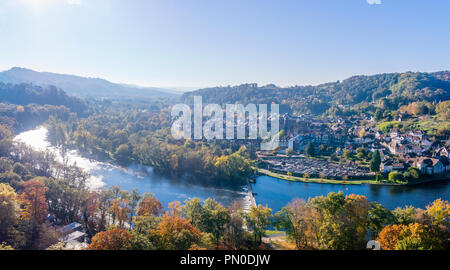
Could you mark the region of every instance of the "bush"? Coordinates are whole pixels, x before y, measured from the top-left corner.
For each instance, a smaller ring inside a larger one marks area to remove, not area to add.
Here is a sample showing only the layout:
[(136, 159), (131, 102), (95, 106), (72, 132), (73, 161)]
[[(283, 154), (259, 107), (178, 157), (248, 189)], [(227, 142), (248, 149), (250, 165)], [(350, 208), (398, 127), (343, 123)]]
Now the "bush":
[(404, 178), (402, 173), (398, 172), (390, 172), (388, 177), (389, 181), (394, 183), (397, 182), (402, 182)]

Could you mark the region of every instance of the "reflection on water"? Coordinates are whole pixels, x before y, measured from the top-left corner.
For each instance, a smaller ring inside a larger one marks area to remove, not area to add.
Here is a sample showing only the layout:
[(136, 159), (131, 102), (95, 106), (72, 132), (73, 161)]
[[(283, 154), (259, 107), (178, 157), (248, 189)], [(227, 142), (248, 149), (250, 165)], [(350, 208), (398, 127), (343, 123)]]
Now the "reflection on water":
[[(104, 162), (100, 162), (80, 156), (78, 152), (74, 150), (66, 151), (65, 156), (69, 164), (74, 164), (91, 174), (87, 184), (91, 190), (117, 185), (126, 190), (131, 190), (135, 188), (141, 193), (148, 192), (153, 193), (163, 204), (167, 206), (169, 202), (176, 200), (183, 201), (190, 198), (197, 197), (203, 200), (210, 197), (225, 205), (229, 205), (232, 201), (237, 200), (243, 201), (244, 207), (248, 207), (249, 201), (244, 187), (240, 186), (232, 186), (224, 184), (218, 185), (203, 179), (185, 177), (172, 179), (160, 176), (154, 173), (152, 168), (148, 166), (133, 165), (127, 168), (123, 168)], [(63, 162), (63, 156), (58, 148), (51, 146), (47, 139), (47, 130), (44, 126), (36, 129), (21, 133), (14, 138), (15, 141), (26, 143), (34, 149), (41, 151), (50, 151), (54, 153), (58, 161)]]
[(411, 205), (417, 207), (423, 208), (437, 198), (441, 198), (445, 200), (449, 199), (450, 184), (449, 181), (442, 181), (414, 186), (395, 186), (373, 185), (341, 185), (312, 183), (294, 182), (286, 181), (267, 176), (261, 176), (256, 179), (256, 183), (252, 185), (253, 191), (257, 193), (256, 199), (257, 203), (270, 206), (275, 211), (279, 210), (284, 206), (295, 198), (301, 198), (306, 200), (309, 198), (322, 195), (325, 196), (330, 192), (334, 192), (343, 191), (344, 194), (357, 194), (366, 196), (369, 201), (376, 201), (382, 204), (389, 209), (393, 209), (399, 206)]

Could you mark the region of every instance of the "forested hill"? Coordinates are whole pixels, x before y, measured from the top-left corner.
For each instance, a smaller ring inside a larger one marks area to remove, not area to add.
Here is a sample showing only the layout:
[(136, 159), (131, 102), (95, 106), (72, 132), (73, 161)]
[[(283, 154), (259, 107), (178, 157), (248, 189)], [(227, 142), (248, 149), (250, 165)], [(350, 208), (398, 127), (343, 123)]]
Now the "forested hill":
[(68, 96), (64, 91), (53, 86), (49, 86), (43, 87), (30, 84), (5, 84), (0, 82), (0, 102), (21, 105), (35, 104), (40, 105), (46, 105), (65, 106), (71, 111), (80, 114), (84, 114), (88, 108), (86, 102), (80, 98)]
[(178, 95), (175, 91), (160, 88), (146, 87), (138, 87), (136, 86), (113, 83), (103, 79), (97, 78), (89, 78), (78, 76), (45, 72), (39, 72), (23, 68), (15, 67), (6, 71), (0, 72), (0, 82), (16, 84), (25, 83), (30, 83), (43, 86), (52, 85), (65, 90), (67, 94), (85, 98), (87, 97), (98, 98), (149, 98), (170, 97)]
[(344, 80), (315, 86), (296, 86), (285, 88), (281, 88), (274, 85), (268, 85), (259, 87), (254, 84), (246, 84), (234, 86), (208, 88), (186, 93), (182, 96), (182, 100), (187, 103), (191, 103), (194, 95), (202, 95), (204, 103), (217, 103), (221, 104), (238, 102), (244, 104), (253, 103), (257, 104), (274, 102), (279, 104), (283, 104), (286, 109), (303, 113), (322, 113), (333, 105), (354, 105), (363, 102), (378, 102), (382, 100), (389, 102), (394, 109), (414, 101), (437, 101), (450, 99), (450, 71), (444, 71), (433, 73), (415, 73), (411, 72), (401, 73), (391, 73), (366, 76), (354, 76)]

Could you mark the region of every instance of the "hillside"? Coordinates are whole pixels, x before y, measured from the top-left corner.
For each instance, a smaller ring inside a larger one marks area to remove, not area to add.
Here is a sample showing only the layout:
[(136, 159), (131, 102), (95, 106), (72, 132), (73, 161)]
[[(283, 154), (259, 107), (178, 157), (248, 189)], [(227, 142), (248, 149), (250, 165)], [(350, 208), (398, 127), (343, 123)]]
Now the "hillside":
[(7, 103), (19, 105), (26, 105), (31, 104), (44, 105), (65, 106), (71, 111), (80, 114), (84, 114), (88, 107), (85, 101), (79, 98), (68, 96), (64, 91), (53, 86), (47, 86), (43, 87), (29, 84), (5, 84), (0, 82), (0, 103)]
[(378, 102), (382, 100), (388, 101), (395, 108), (416, 101), (437, 101), (450, 99), (450, 72), (444, 71), (433, 73), (415, 73), (411, 72), (382, 74), (367, 76), (354, 76), (344, 80), (315, 86), (296, 86), (285, 88), (281, 88), (274, 85), (268, 85), (259, 87), (255, 84), (246, 84), (234, 86), (207, 88), (183, 94), (182, 100), (187, 103), (192, 102), (194, 95), (202, 95), (204, 103), (217, 103), (221, 104), (238, 102), (246, 104), (251, 103), (257, 104), (274, 102), (282, 105), (283, 110), (304, 113), (320, 114), (333, 105), (354, 105), (364, 102)]
[(15, 67), (6, 71), (0, 72), (0, 82), (16, 84), (25, 83), (30, 83), (43, 86), (53, 85), (64, 90), (67, 94), (85, 98), (89, 97), (94, 98), (146, 98), (169, 97), (178, 95), (175, 91), (160, 88), (142, 87), (113, 83), (103, 79), (95, 78), (89, 78), (72, 75), (61, 74), (46, 72), (38, 72), (28, 69)]

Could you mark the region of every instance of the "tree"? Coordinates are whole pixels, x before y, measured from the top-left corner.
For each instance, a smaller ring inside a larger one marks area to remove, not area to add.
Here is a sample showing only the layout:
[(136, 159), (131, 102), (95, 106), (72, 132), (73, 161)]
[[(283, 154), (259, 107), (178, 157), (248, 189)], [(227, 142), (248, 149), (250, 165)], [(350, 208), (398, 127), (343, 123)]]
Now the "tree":
[(131, 235), (127, 230), (119, 228), (115, 228), (107, 231), (98, 233), (92, 239), (92, 243), (86, 248), (89, 250), (125, 250), (131, 248)]
[(143, 216), (134, 216), (133, 218), (134, 228), (133, 228), (137, 233), (142, 234), (148, 235), (152, 230), (156, 230), (158, 224), (161, 218), (149, 215), (145, 215)]
[(192, 225), (190, 221), (178, 215), (170, 215), (166, 213), (163, 216), (157, 227), (157, 230), (153, 230), (150, 236), (149, 236), (153, 243), (157, 244), (158, 249), (171, 250), (185, 250), (190, 249), (192, 245), (196, 244), (200, 244), (202, 235), (201, 231)]
[(134, 215), (136, 211), (136, 207), (137, 207), (139, 202), (142, 198), (136, 188), (133, 188), (129, 196), (130, 198), (129, 206), (130, 208), (129, 221), (131, 225), (132, 223), (133, 215)]
[(383, 114), (382, 110), (378, 109), (375, 111), (374, 118), (374, 120), (378, 122), (379, 121), (383, 119)]
[(367, 200), (364, 196), (354, 195), (350, 195), (346, 196), (341, 192), (336, 193), (330, 192), (327, 197), (321, 196), (310, 199), (308, 204), (318, 212), (312, 222), (314, 223), (313, 227), (317, 248), (338, 250), (347, 249), (359, 249), (364, 247), (366, 231), (368, 220), (368, 214), (369, 204)]
[(229, 222), (230, 218), (229, 211), (217, 202), (209, 198), (205, 200), (201, 214), (200, 229), (205, 232), (210, 233), (214, 236), (216, 243), (216, 247), (218, 247), (220, 240), (223, 235), (225, 231), (225, 225)]
[(371, 239), (374, 239), (385, 226), (393, 224), (397, 221), (393, 213), (388, 209), (384, 207), (380, 204), (376, 202), (371, 202), (368, 214), (369, 222), (368, 227), (373, 238)]
[(186, 202), (185, 203), (182, 208), (183, 212), (187, 219), (189, 219), (194, 226), (199, 227), (201, 226), (202, 218), (203, 207), (200, 199), (198, 198), (193, 198), (189, 200), (184, 201)]
[(114, 158), (120, 163), (125, 165), (129, 163), (131, 157), (132, 151), (128, 145), (126, 144), (121, 144), (116, 150), (114, 154)]
[(117, 219), (119, 227), (123, 227), (124, 226), (124, 222), (128, 220), (128, 215), (130, 211), (129, 206), (129, 201), (128, 199), (116, 198), (118, 199), (113, 200), (111, 204), (110, 211), (113, 217), (113, 222), (114, 224)]
[(390, 172), (388, 178), (390, 182), (394, 183), (398, 182), (402, 182), (403, 180), (403, 174), (399, 172), (397, 172), (393, 171), (395, 172)]
[(27, 219), (31, 219), (39, 223), (43, 223), (48, 212), (48, 206), (45, 194), (47, 190), (45, 186), (41, 181), (35, 179), (23, 183), (23, 192), (19, 195), (19, 199), (22, 205), (23, 205), (23, 209), (21, 214), (22, 218)]
[(285, 207), (281, 210), (275, 214), (275, 221), (276, 227), (281, 229), (285, 229), (287, 234), (290, 238), (294, 240), (297, 249), (301, 249), (311, 247), (308, 231), (312, 225), (311, 220), (312, 215), (311, 214), (312, 209), (307, 206), (305, 200), (295, 199)]
[(405, 225), (399, 225), (393, 224), (395, 225), (389, 225), (383, 228), (383, 229), (379, 234), (377, 240), (380, 244), (381, 248), (385, 250), (394, 250), (397, 243), (400, 237), (400, 233), (404, 230)]
[(185, 205), (183, 207), (183, 211), (186, 217), (191, 220), (192, 224), (204, 232), (213, 234), (214, 239), (217, 247), (218, 247), (221, 239), (225, 232), (225, 226), (230, 220), (230, 214), (228, 210), (214, 200), (209, 198), (205, 200), (204, 204), (202, 206), (200, 199), (194, 197), (193, 199), (185, 201)]
[(17, 223), (19, 215), (19, 209), (17, 199), (17, 194), (11, 186), (7, 184), (0, 183), (0, 239), (0, 243), (6, 241), (9, 237), (10, 232), (13, 230), (13, 226)]
[(44, 179), (45, 185), (48, 188), (46, 194), (46, 198), (50, 212), (65, 223), (69, 223), (74, 221), (85, 203), (88, 196), (88, 194), (84, 188), (78, 188), (78, 186), (72, 182), (68, 180), (64, 179)]
[(415, 208), (412, 206), (406, 206), (403, 208), (397, 207), (393, 212), (396, 220), (396, 224), (407, 225), (411, 223), (415, 223), (421, 211), (417, 208)]
[(442, 241), (435, 232), (426, 225), (424, 225), (417, 223), (412, 223), (408, 225), (389, 225), (384, 228), (380, 233), (377, 240), (380, 244), (382, 249), (389, 250), (422, 250), (439, 249), (443, 249), (443, 245)]
[(310, 156), (314, 156), (315, 154), (315, 149), (314, 145), (310, 142), (309, 142), (306, 147), (305, 149), (306, 153)]
[(380, 154), (378, 150), (376, 150), (373, 154), (370, 163), (370, 170), (373, 172), (378, 172), (380, 170), (381, 158)]
[(152, 215), (157, 216), (163, 213), (163, 206), (159, 200), (155, 198), (152, 194), (145, 194), (141, 201), (138, 204), (138, 206), (137, 215), (141, 216), (148, 215)]
[(130, 250), (154, 250), (155, 248), (155, 246), (153, 245), (145, 234), (141, 234), (133, 230), (129, 232), (131, 237), (130, 242)]
[(29, 170), (23, 165), (20, 163), (15, 163), (12, 168), (12, 171), (18, 175), (23, 179), (29, 179), (27, 178), (30, 174)]
[(440, 225), (448, 227), (450, 223), (450, 203), (439, 198), (435, 200), (432, 204), (426, 206), (425, 214), (429, 217), (431, 218), (431, 224), (435, 226), (439, 226)]
[(234, 249), (240, 249), (243, 244), (246, 235), (246, 231), (243, 227), (244, 225), (244, 221), (241, 209), (241, 207), (238, 202), (233, 202), (229, 208), (230, 214), (230, 220), (225, 226), (224, 243), (228, 246)]
[(249, 211), (246, 216), (246, 223), (248, 228), (253, 232), (254, 244), (255, 250), (262, 242), (262, 237), (265, 235), (266, 227), (270, 225), (272, 221), (271, 219), (272, 215), (272, 209), (262, 206), (260, 203), (257, 207), (251, 206)]

